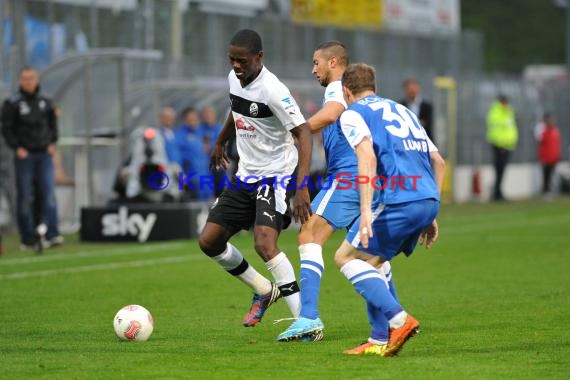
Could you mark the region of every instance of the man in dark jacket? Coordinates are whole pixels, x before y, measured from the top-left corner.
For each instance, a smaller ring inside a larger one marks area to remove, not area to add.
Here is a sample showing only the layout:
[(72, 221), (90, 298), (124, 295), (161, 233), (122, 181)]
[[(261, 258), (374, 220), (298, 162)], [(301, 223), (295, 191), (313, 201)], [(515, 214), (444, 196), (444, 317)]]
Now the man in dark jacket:
[[(58, 138), (57, 123), (54, 106), (51, 100), (40, 93), (38, 72), (34, 69), (29, 67), (24, 67), (19, 73), (19, 92), (8, 99), (3, 104), (1, 117), (2, 123), (2, 131), (7, 144), (15, 151), (15, 170), (17, 190), (17, 217), (21, 240), (21, 249), (31, 249), (37, 241), (35, 224), (45, 222), (47, 228), (44, 245), (49, 246), (61, 244), (63, 239), (58, 230), (58, 218), (55, 191), (55, 181), (53, 161), (52, 156), (55, 151), (55, 144)], [(35, 220), (34, 213), (34, 195), (39, 196), (35, 201), (39, 201), (42, 212), (42, 220)]]
[(413, 112), (415, 113), (426, 132), (428, 136), (432, 141), (436, 141), (433, 129), (433, 105), (421, 97), (421, 87), (417, 79), (410, 78), (405, 81), (403, 86), (404, 88), (405, 98), (399, 102), (404, 105)]

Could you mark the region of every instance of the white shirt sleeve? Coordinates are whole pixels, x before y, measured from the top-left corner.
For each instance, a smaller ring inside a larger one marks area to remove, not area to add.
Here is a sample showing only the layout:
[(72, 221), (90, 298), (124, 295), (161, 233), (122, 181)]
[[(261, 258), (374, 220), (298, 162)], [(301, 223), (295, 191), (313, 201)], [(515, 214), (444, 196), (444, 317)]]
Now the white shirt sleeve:
[(271, 94), (269, 99), (268, 106), (281, 123), (287, 130), (291, 130), (306, 122), (306, 121), (299, 108), (296, 102), (285, 85), (279, 82), (275, 87), (271, 89)]
[(426, 133), (427, 142), (429, 151), (430, 152), (437, 152), (439, 151), (437, 147), (435, 145), (427, 135)]
[(332, 101), (340, 103), (346, 110), (347, 105), (343, 94), (341, 80), (332, 82), (326, 87), (325, 91), (324, 100), (323, 104)]
[(349, 144), (353, 149), (365, 138), (368, 137), (372, 140), (372, 137), (369, 129), (366, 123), (362, 117), (359, 113), (353, 110), (347, 110), (342, 113), (340, 118), (341, 126), (343, 133)]

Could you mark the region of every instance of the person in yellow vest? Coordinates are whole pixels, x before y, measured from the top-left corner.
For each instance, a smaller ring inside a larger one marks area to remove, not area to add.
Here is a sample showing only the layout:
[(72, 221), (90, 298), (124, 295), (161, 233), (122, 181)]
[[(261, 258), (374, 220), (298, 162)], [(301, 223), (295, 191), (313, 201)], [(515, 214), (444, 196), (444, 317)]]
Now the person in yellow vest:
[(513, 109), (510, 105), (508, 99), (505, 95), (499, 95), (497, 100), (492, 105), (487, 115), (487, 140), (490, 144), (493, 150), (493, 161), (496, 177), (494, 188), (493, 199), (497, 201), (501, 201), (505, 200), (501, 190), (501, 185), (504, 172), (509, 160), (510, 153), (515, 149), (518, 139), (518, 132), (515, 119), (515, 114)]

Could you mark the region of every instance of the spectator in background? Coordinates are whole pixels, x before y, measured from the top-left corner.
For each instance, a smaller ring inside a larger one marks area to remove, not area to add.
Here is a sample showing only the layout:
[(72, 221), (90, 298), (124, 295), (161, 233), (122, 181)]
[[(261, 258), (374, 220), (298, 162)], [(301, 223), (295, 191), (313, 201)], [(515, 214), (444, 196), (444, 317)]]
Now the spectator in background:
[(176, 118), (176, 111), (171, 107), (163, 107), (160, 112), (159, 119), (159, 130), (163, 139), (164, 147), (169, 164), (178, 168), (181, 161), (181, 156), (174, 129)]
[(542, 191), (544, 195), (550, 195), (551, 189), (551, 180), (556, 164), (560, 161), (561, 155), (561, 140), (560, 131), (554, 123), (552, 116), (548, 113), (544, 113), (542, 122), (538, 123), (534, 131), (535, 137), (538, 143), (538, 157), (543, 169), (543, 187)]
[(414, 78), (409, 78), (405, 80), (403, 85), (405, 97), (399, 102), (412, 111), (418, 118), (420, 122), (426, 131), (427, 134), (430, 139), (435, 142), (435, 138), (433, 128), (433, 109), (432, 104), (422, 98), (421, 93), (421, 87), (419, 81)]
[(508, 163), (510, 152), (515, 149), (518, 139), (518, 132), (516, 124), (514, 109), (510, 106), (508, 99), (505, 95), (499, 95), (496, 101), (492, 105), (487, 116), (487, 140), (491, 146), (493, 151), (493, 160), (496, 177), (493, 194), (494, 201), (501, 201), (505, 200), (501, 188), (504, 172)]
[(215, 109), (211, 106), (207, 106), (202, 109), (201, 116), (201, 127), (204, 139), (205, 145), (207, 146), (207, 150), (208, 156), (212, 151), (212, 149), (221, 130), (222, 126), (217, 120), (217, 115)]
[(203, 132), (200, 126), (200, 121), (198, 113), (194, 108), (187, 108), (183, 113), (183, 123), (176, 132), (176, 139), (180, 152), (180, 164), (186, 177), (191, 175), (191, 173), (195, 173), (190, 179), (195, 189), (190, 189), (190, 197), (194, 199), (206, 200), (213, 196), (213, 180), (211, 183), (212, 189), (207, 185), (200, 185), (200, 177), (209, 177), (209, 171), (208, 167), (209, 159), (205, 148)]
[[(59, 234), (58, 223), (58, 216), (55, 192), (55, 179), (53, 159), (56, 149), (55, 145), (58, 139), (57, 118), (52, 100), (40, 93), (39, 78), (38, 72), (30, 67), (24, 67), (19, 74), (19, 92), (4, 101), (1, 118), (3, 133), (7, 143), (15, 152), (15, 171), (17, 191), (17, 214), (18, 226), (21, 238), (21, 250), (32, 249), (38, 242), (36, 236), (36, 224), (45, 223), (47, 227), (44, 245), (49, 247), (63, 243), (63, 237)], [(41, 220), (35, 220), (33, 207), (35, 194), (40, 195)]]
[[(215, 109), (211, 106), (207, 106), (202, 109), (201, 118), (202, 123), (201, 125), (206, 153), (209, 158), (218, 136), (223, 126), (217, 121), (217, 115)], [(223, 169), (210, 168), (210, 173), (214, 180), (214, 186), (215, 196), (217, 197), (221, 194), (222, 190), (220, 187), (223, 177), (225, 173)]]

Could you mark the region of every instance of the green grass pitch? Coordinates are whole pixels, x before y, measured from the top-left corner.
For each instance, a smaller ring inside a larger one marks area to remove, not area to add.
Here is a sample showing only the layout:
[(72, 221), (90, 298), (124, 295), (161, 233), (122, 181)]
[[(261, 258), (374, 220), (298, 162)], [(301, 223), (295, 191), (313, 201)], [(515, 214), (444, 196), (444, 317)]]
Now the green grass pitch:
[[(251, 302), (250, 290), (200, 253), (195, 240), (147, 244), (80, 244), (75, 236), (68, 236), (65, 246), (47, 251), (40, 257), (16, 251), (16, 236), (4, 237), (4, 255), (0, 259), (0, 378), (5, 379), (310, 379), (550, 379), (570, 377), (570, 198), (548, 203), (540, 201), (515, 202), (506, 204), (445, 206), (439, 215), (441, 238), (428, 253), (420, 246), (410, 258), (398, 257), (393, 261), (394, 277), (402, 305), (421, 321), (421, 333), (409, 341), (397, 358), (343, 356), (342, 350), (354, 347), (367, 338), (369, 330), (363, 301), (334, 266), (332, 255), (344, 235), (337, 232), (324, 251), (326, 266), (319, 309), (326, 326), (324, 341), (316, 343), (279, 343), (274, 339), (289, 323), (272, 324), (277, 319), (290, 316), (283, 300), (271, 307), (261, 324), (253, 328), (243, 328), (240, 323)], [(120, 342), (113, 333), (112, 318), (119, 308), (132, 302), (146, 306), (155, 318), (155, 329), (150, 341), (142, 343)], [(244, 233), (232, 240), (257, 269), (268, 274), (258, 257), (254, 254), (250, 234)], [(286, 231), (280, 239), (280, 247), (288, 253), (298, 271), (295, 231)]]

